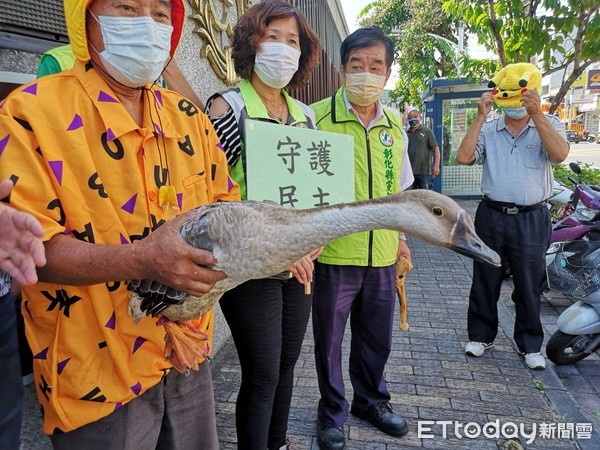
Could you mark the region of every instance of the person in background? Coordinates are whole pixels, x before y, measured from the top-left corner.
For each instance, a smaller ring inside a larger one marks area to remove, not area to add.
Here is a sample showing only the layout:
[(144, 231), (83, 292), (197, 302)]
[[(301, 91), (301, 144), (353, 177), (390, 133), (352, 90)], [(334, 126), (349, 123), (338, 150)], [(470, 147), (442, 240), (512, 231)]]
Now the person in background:
[[(0, 448), (8, 450), (17, 450), (20, 446), (20, 437), (23, 395), (20, 359), (17, 331), (17, 321), (15, 303), (10, 294), (11, 277), (23, 286), (37, 282), (36, 266), (40, 267), (45, 264), (44, 246), (42, 241), (43, 231), (41, 225), (32, 215), (18, 211), (0, 201), (0, 318), (0, 368), (0, 398)], [(8, 199), (14, 183), (8, 179), (0, 182), (0, 199)]]
[(438, 176), (440, 172), (440, 152), (438, 144), (431, 130), (422, 125), (422, 119), (418, 110), (412, 110), (408, 112), (407, 121), (409, 127), (407, 132), (408, 138), (408, 152), (413, 173), (415, 180), (412, 186), (413, 189), (433, 189), (432, 179)]
[[(540, 105), (541, 74), (535, 66), (527, 64), (530, 74), (537, 74), (538, 83), (515, 86), (517, 95), (512, 92), (504, 92), (484, 93), (478, 101), (476, 118), (459, 146), (456, 159), (461, 164), (471, 165), (477, 161), (483, 161), (482, 190), (484, 197), (476, 212), (475, 229), (485, 244), (500, 255), (504, 266), (508, 265), (513, 275), (514, 289), (512, 295), (516, 313), (514, 340), (529, 369), (545, 369), (546, 363), (540, 351), (543, 340), (543, 330), (540, 318), (540, 289), (545, 267), (545, 253), (550, 241), (551, 223), (545, 200), (552, 194), (553, 175), (551, 164), (564, 161), (569, 152), (564, 124), (554, 117), (544, 115)], [(473, 279), (469, 298), (468, 325), (469, 342), (465, 346), (465, 355), (479, 357), (492, 347), (498, 328), (497, 306), (505, 269), (474, 262)], [(495, 100), (503, 109), (503, 114), (494, 120), (486, 121)]]
[(37, 78), (58, 73), (64, 70), (68, 70), (72, 69), (76, 62), (76, 58), (73, 52), (70, 44), (68, 44), (53, 48), (42, 54), (38, 68), (37, 74)]
[[(179, 67), (174, 57), (169, 62), (164, 69), (161, 77), (158, 82), (158, 85), (176, 92), (192, 101), (199, 109), (204, 110), (204, 105), (192, 88)], [(56, 47), (44, 53), (41, 58), (37, 74), (37, 78), (58, 73), (64, 70), (69, 70), (74, 66), (76, 59), (70, 44)]]
[[(290, 441), (286, 435), (294, 378), (294, 368), (300, 353), (310, 313), (312, 296), (305, 294), (304, 285), (312, 283), (313, 260), (319, 254), (317, 250), (294, 263), (285, 273), (265, 279), (249, 281), (224, 294), (219, 303), (231, 330), (241, 364), (242, 378), (236, 404), (236, 424), (238, 449), (276, 449), (289, 447)], [(289, 96), (284, 88), (303, 87), (320, 56), (319, 40), (300, 11), (285, 1), (277, 0), (265, 0), (253, 6), (239, 19), (234, 31), (232, 54), (236, 71), (242, 80), (238, 88), (216, 94), (207, 101), (207, 110), (226, 153), (232, 178), (241, 186), (242, 199), (246, 198), (244, 135), (244, 122), (248, 119), (271, 122), (287, 126), (315, 128), (314, 116), (310, 108)]]
[[(400, 437), (408, 431), (407, 421), (393, 411), (383, 371), (390, 353), (395, 303), (395, 262), (400, 255), (410, 256), (406, 242), (394, 231), (378, 230), (356, 234), (336, 240), (325, 247), (315, 266), (315, 293), (313, 301), (313, 324), (316, 366), (321, 397), (318, 406), (317, 437), (321, 449), (341, 449), (345, 447), (344, 424), (348, 416), (348, 405), (345, 394), (341, 357), (341, 349), (346, 323), (351, 312), (351, 329), (352, 333), (349, 369), (354, 395), (350, 412), (357, 417), (367, 420), (387, 434)], [(341, 47), (341, 68), (344, 84), (333, 96), (312, 105), (319, 130), (352, 135), (354, 142), (356, 201), (393, 194), (412, 184), (412, 176), (404, 145), (404, 133), (402, 119), (381, 105), (379, 98), (390, 75), (394, 54), (393, 42), (377, 27), (357, 29), (343, 41)]]
[[(1, 177), (16, 180), (10, 199), (11, 206), (33, 215), (42, 225), (47, 264), (38, 270), (39, 283), (22, 289), (22, 308), (28, 342), (33, 354), (34, 382), (44, 415), (43, 429), (56, 449), (218, 448), (212, 381), (209, 365), (198, 356), (199, 369), (186, 374), (178, 372), (165, 357), (165, 328), (148, 316), (136, 324), (128, 314), (127, 280), (151, 280), (200, 297), (226, 275), (206, 268), (216, 263), (212, 254), (185, 244), (179, 232), (182, 223), (196, 213), (191, 209), (211, 202), (239, 200), (239, 187), (228, 176), (226, 160), (210, 121), (192, 102), (172, 91), (162, 89), (154, 84), (177, 49), (186, 15), (183, 0), (160, 1), (64, 0), (64, 10), (71, 44), (77, 60), (73, 69), (38, 79), (12, 92), (0, 107)], [(210, 348), (214, 319), (212, 310), (189, 325), (205, 335)]]

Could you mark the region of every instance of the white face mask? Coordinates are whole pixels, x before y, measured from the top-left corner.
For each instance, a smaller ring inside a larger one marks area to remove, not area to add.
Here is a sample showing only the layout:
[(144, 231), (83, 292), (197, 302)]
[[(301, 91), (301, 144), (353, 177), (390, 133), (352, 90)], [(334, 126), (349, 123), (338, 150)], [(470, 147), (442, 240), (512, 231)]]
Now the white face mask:
[(263, 82), (270, 87), (280, 89), (288, 85), (291, 80), (298, 69), (301, 52), (286, 44), (277, 42), (262, 42), (260, 45), (255, 57), (254, 71)]
[(91, 14), (100, 25), (104, 44), (104, 51), (99, 52), (94, 48), (101, 58), (105, 68), (110, 75), (120, 83), (133, 88), (139, 87), (157, 80), (164, 69), (166, 63), (170, 56), (171, 38), (173, 26), (158, 23), (149, 17), (124, 17), (102, 16), (96, 17)]
[(382, 94), (386, 81), (386, 75), (379, 75), (368, 72), (362, 72), (360, 73), (346, 73), (346, 83), (345, 83), (348, 100), (352, 103), (361, 106), (368, 106), (376, 102)]
[(526, 109), (525, 107), (518, 107), (516, 108), (504, 108), (504, 112), (507, 117), (517, 120), (522, 118), (527, 114)]

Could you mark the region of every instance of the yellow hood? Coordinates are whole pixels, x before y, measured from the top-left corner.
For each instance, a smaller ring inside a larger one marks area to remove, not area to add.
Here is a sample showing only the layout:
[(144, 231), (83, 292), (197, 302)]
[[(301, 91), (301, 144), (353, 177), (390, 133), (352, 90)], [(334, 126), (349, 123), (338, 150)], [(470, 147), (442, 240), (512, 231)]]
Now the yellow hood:
[[(86, 30), (86, 12), (93, 0), (64, 0), (64, 9), (69, 38), (74, 55), (80, 60), (86, 62), (90, 60)], [(171, 0), (173, 33), (171, 39), (171, 48), (170, 53), (173, 57), (181, 38), (185, 17), (185, 8), (183, 0)]]
[(501, 69), (490, 81), (488, 87), (493, 88), (492, 97), (497, 105), (503, 107), (522, 107), (521, 101), (523, 90), (536, 88), (539, 93), (541, 93), (541, 88), (542, 76), (538, 68), (530, 63), (517, 63), (510, 64)]

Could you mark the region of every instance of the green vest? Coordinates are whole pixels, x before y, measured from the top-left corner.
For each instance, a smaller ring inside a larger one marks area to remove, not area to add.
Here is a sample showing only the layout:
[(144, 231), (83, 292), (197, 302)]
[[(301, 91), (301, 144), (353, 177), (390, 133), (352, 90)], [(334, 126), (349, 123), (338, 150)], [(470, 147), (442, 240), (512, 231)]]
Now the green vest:
[[(241, 200), (246, 200), (247, 196), (245, 168), (245, 162), (246, 156), (244, 148), (245, 136), (245, 120), (249, 119), (276, 122), (275, 120), (270, 117), (266, 108), (249, 80), (244, 80), (237, 89), (233, 89), (220, 94), (229, 104), (233, 109), (237, 119), (241, 138), (241, 154), (234, 166), (230, 168), (230, 177), (240, 185)], [(283, 89), (282, 93), (285, 97), (291, 121), (286, 125), (297, 126), (302, 126), (314, 129), (315, 127), (312, 118), (312, 111), (305, 105), (289, 96)], [(306, 107), (306, 111), (302, 110)]]
[(70, 45), (64, 45), (62, 46), (56, 47), (44, 53), (41, 60), (41, 64), (43, 64), (46, 57), (49, 56), (53, 57), (58, 63), (61, 71), (66, 70), (72, 69), (75, 63), (76, 58), (73, 53)]
[[(368, 132), (353, 113), (348, 111), (343, 95), (344, 86), (331, 97), (311, 105), (315, 113), (318, 130), (350, 135), (354, 137), (355, 193), (356, 200), (370, 199), (397, 193), (399, 189), (399, 181), (404, 150), (402, 122), (398, 116), (384, 108), (384, 115)], [(398, 245), (398, 232), (387, 230), (375, 230), (375, 231), (356, 233), (336, 240), (327, 245), (318, 259), (322, 263), (336, 265), (345, 265), (383, 267), (395, 264)]]

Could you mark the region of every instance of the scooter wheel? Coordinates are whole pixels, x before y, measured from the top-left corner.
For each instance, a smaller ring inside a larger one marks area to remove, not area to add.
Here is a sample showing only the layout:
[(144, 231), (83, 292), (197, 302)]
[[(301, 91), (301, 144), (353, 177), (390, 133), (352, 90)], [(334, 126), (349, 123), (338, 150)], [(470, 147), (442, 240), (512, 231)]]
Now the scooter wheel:
[(546, 353), (549, 359), (554, 363), (558, 365), (566, 365), (575, 363), (582, 360), (588, 356), (583, 350), (591, 339), (585, 335), (570, 335), (557, 330), (550, 338), (546, 347)]

